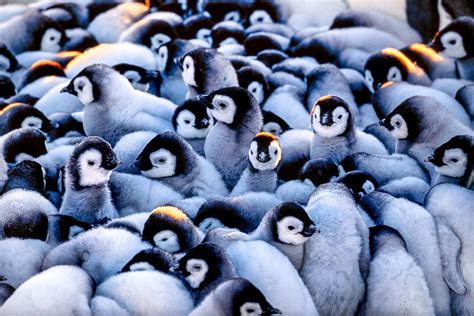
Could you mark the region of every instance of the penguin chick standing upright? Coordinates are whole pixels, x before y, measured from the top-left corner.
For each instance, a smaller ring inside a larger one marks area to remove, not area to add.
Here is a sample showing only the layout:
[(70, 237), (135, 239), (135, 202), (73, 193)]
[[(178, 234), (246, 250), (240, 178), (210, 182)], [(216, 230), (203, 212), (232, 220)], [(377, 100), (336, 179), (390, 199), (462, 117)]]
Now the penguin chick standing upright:
[(108, 218), (110, 219), (118, 216), (117, 211), (112, 203), (108, 184), (112, 171), (117, 167), (119, 162), (110, 145), (105, 141), (99, 137), (92, 136), (84, 139), (74, 150), (66, 166), (65, 179), (65, 192), (60, 210), (61, 214), (72, 216), (78, 220), (86, 222), (93, 223)]
[(337, 96), (323, 96), (315, 103), (311, 112), (311, 121), (315, 133), (313, 136), (310, 155), (311, 159), (322, 158), (328, 158), (338, 163), (345, 157), (350, 154), (356, 152), (365, 152), (375, 154), (388, 154), (387, 150), (381, 142), (373, 136), (360, 131), (356, 130), (354, 124), (354, 118), (351, 110), (346, 102)]
[(223, 176), (224, 180), (229, 188), (233, 188), (248, 164), (248, 149), (252, 140), (261, 129), (263, 124), (263, 119), (260, 107), (258, 103), (250, 92), (245, 89), (238, 87), (230, 87), (218, 90), (203, 98), (207, 103), (213, 117), (217, 120), (217, 122), (207, 136), (204, 147), (205, 156), (209, 161), (215, 165), (217, 169)]
[(113, 145), (124, 135), (139, 130), (146, 130), (158, 133), (172, 129), (171, 119), (176, 105), (170, 101), (135, 89), (127, 79), (112, 68), (105, 65), (97, 64), (87, 67), (74, 77), (66, 87), (60, 91), (77, 96), (84, 105), (84, 114), (83, 118), (84, 128), (87, 136), (100, 136)]
[(256, 137), (251, 142), (248, 156), (249, 164), (247, 168), (244, 171), (238, 182), (231, 192), (232, 197), (251, 191), (265, 191), (271, 193), (275, 191), (277, 183), (277, 169), (280, 163), (282, 154), (280, 143), (276, 137), (269, 133), (262, 132), (256, 135)]
[(191, 98), (199, 94), (208, 94), (218, 89), (230, 87), (239, 87), (238, 78), (235, 70), (230, 61), (225, 58), (222, 54), (213, 49), (202, 48), (198, 48), (181, 57), (179, 62), (182, 72), (183, 81), (188, 85), (188, 91), (187, 98)]

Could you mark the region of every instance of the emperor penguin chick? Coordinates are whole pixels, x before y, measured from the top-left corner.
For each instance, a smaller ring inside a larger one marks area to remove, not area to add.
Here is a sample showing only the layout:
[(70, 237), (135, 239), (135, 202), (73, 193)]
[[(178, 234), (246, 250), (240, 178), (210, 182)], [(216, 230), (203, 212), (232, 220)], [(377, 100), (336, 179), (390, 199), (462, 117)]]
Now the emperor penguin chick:
[(233, 188), (248, 164), (248, 149), (252, 140), (262, 127), (263, 121), (261, 110), (258, 103), (251, 93), (245, 89), (238, 87), (231, 87), (218, 90), (203, 98), (217, 122), (207, 136), (204, 148), (205, 155), (208, 160), (215, 165), (217, 169), (223, 176), (224, 180), (229, 188)]
[(228, 194), (225, 184), (220, 174), (212, 164), (202, 157), (197, 155), (192, 148), (184, 139), (174, 132), (165, 132), (156, 136), (148, 143), (140, 154), (137, 159), (137, 166), (143, 175), (149, 178), (159, 179), (160, 181), (188, 197), (195, 196), (201, 196), (206, 198), (213, 197), (224, 196)]
[(276, 170), (280, 164), (282, 153), (280, 143), (276, 137), (269, 133), (261, 132), (253, 139), (250, 145), (249, 153), (248, 157), (249, 161), (249, 165), (244, 171), (239, 181), (234, 188), (231, 193), (232, 196), (240, 195), (250, 191), (264, 191), (272, 193), (276, 190), (278, 176)]
[(360, 131), (356, 130), (354, 122), (354, 116), (347, 103), (342, 99), (336, 96), (323, 96), (315, 103), (311, 112), (311, 120), (314, 132), (310, 153), (311, 159), (326, 158), (333, 160), (335, 163), (339, 163), (343, 158), (352, 153), (359, 152), (365, 152), (375, 154), (389, 154), (384, 146), (378, 139), (373, 136)]
[(110, 219), (118, 216), (117, 211), (112, 203), (108, 182), (113, 170), (118, 166), (119, 162), (110, 145), (105, 141), (99, 137), (92, 136), (84, 139), (74, 150), (66, 166), (65, 179), (65, 192), (60, 210), (61, 214), (72, 216), (78, 220), (86, 222), (93, 223), (108, 218)]
[(380, 225), (370, 228), (371, 235), (370, 237), (371, 249), (373, 258), (370, 264), (370, 271), (367, 280), (367, 292), (366, 315), (434, 315), (433, 303), (431, 298), (429, 292), (423, 272), (411, 256), (407, 251), (405, 241), (398, 231), (388, 226)]

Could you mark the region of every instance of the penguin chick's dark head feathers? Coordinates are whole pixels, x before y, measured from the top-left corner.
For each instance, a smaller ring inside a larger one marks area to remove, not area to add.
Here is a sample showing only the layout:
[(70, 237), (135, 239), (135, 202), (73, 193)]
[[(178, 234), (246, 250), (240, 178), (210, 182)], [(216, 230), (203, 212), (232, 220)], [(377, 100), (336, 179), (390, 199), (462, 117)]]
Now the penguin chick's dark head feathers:
[(354, 117), (347, 103), (342, 99), (336, 96), (323, 96), (317, 100), (312, 109), (310, 114), (313, 127), (316, 134), (321, 137), (327, 137), (327, 138), (344, 135), (354, 130)]
[[(370, 234), (370, 250), (373, 257), (379, 249), (384, 246), (396, 247), (400, 246), (406, 249), (406, 245), (405, 241), (399, 232), (395, 229), (389, 226), (383, 225), (377, 225), (369, 228)], [(390, 249), (393, 250), (393, 248)]]

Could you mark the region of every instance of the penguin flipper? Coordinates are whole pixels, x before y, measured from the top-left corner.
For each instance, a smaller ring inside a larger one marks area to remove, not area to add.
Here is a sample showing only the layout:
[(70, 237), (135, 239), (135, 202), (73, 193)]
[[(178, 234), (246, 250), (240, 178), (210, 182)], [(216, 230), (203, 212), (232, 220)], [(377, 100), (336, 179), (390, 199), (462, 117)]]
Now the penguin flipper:
[(438, 227), (438, 231), (443, 270), (444, 279), (450, 288), (459, 295), (463, 295), (467, 292), (467, 288), (461, 272), (459, 258), (462, 246), (460, 240), (452, 230), (447, 226), (439, 222)]
[(240, 240), (247, 241), (251, 240), (251, 238), (248, 234), (241, 232), (231, 232), (226, 234), (225, 234), (222, 236), (226, 239), (233, 240)]

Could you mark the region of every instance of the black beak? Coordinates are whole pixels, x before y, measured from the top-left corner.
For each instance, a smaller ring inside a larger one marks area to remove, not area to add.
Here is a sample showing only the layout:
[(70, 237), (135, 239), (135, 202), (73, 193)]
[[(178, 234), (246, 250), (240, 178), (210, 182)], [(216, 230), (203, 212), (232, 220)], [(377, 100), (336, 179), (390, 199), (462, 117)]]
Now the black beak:
[(142, 79), (141, 77), (140, 83), (144, 84), (149, 82), (160, 77), (160, 73), (158, 71), (152, 70), (146, 70), (142, 75)]
[[(264, 155), (261, 155), (261, 153), (259, 153), (256, 158), (259, 162), (264, 163), (265, 163), (271, 160), (271, 157), (267, 154), (263, 153)], [(263, 156), (263, 158), (261, 157)]]
[(378, 90), (382, 85), (382, 83), (378, 82), (377, 82), (375, 86), (375, 89), (373, 90)]
[(306, 227), (305, 227), (301, 233), (304, 237), (310, 237), (316, 233), (318, 233), (320, 232), (318, 228), (313, 224), (310, 225)]
[(441, 44), (440, 45), (440, 41), (436, 38), (432, 40), (427, 46), (434, 50), (434, 51), (439, 52), (443, 50), (443, 48)]
[(208, 119), (204, 119), (199, 122), (199, 123), (195, 125), (195, 128), (199, 129), (203, 129), (208, 128), (210, 124), (210, 120)]
[(437, 158), (435, 155), (432, 155), (425, 159), (425, 162), (433, 164), (435, 166), (440, 167), (444, 165), (443, 161), (442, 160)]
[(206, 106), (208, 108), (212, 110), (214, 107), (212, 103), (212, 97), (209, 95), (198, 95), (197, 97), (198, 101), (203, 102)]
[(175, 58), (174, 61), (177, 65), (178, 63), (178, 65), (182, 71), (183, 69), (183, 65), (184, 57), (186, 56), (181, 56), (183, 57)]
[(5, 277), (0, 275), (0, 282), (4, 281), (8, 281), (7, 280)]
[(333, 124), (333, 122), (329, 115), (324, 115), (322, 116), (320, 121), (321, 125), (326, 126), (332, 126)]
[(68, 93), (72, 95), (77, 96), (77, 94), (73, 87), (72, 83), (72, 81), (69, 85), (60, 90), (60, 93)]
[(270, 306), (267, 310), (268, 311), (266, 311), (268, 315), (280, 315), (282, 314), (281, 310), (278, 309), (274, 307)]
[(103, 167), (108, 170), (113, 170), (117, 168), (120, 163), (121, 162), (117, 159), (112, 159), (112, 160), (104, 162)]

